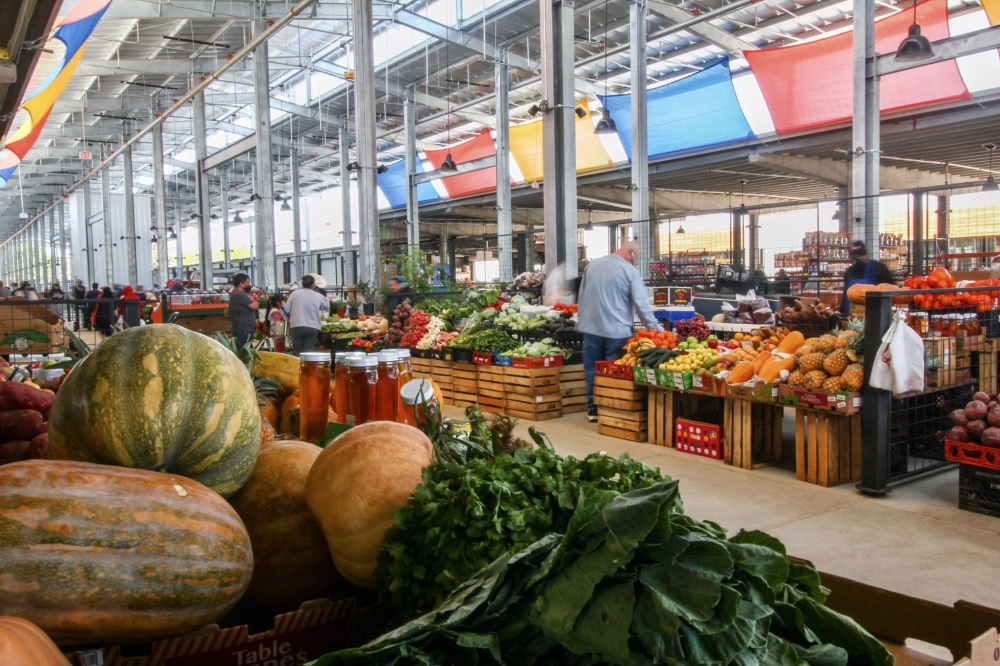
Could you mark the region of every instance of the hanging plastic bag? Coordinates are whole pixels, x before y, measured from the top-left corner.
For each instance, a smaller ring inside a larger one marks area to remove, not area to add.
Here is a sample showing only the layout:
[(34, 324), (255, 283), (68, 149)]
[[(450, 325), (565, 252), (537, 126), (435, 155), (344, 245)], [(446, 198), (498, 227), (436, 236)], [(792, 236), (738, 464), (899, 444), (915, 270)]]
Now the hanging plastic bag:
[(908, 325), (903, 311), (896, 311), (893, 316), (893, 321), (883, 338), (874, 362), (869, 382), (872, 387), (890, 391), (897, 395), (914, 391), (924, 391), (924, 347), (922, 338)]

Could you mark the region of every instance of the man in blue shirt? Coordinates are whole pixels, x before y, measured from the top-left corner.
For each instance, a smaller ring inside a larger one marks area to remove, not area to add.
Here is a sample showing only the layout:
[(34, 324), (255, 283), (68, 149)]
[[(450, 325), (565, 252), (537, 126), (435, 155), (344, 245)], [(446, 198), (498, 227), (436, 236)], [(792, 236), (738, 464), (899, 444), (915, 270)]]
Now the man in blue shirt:
[(642, 254), (638, 242), (628, 240), (623, 242), (616, 252), (591, 262), (584, 272), (578, 296), (579, 312), (576, 330), (583, 334), (583, 360), (587, 391), (588, 421), (597, 421), (597, 413), (593, 398), (595, 367), (597, 361), (614, 360), (620, 357), (624, 346), (632, 335), (633, 313), (637, 314), (645, 328), (655, 330), (662, 330), (653, 314), (642, 278), (632, 263)]

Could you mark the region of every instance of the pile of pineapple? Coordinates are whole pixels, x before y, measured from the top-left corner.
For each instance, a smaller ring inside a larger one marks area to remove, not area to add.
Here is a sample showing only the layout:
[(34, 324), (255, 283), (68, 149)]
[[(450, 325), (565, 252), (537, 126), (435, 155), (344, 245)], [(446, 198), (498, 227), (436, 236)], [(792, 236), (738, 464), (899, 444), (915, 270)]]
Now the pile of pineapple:
[(788, 386), (833, 392), (840, 391), (860, 391), (863, 385), (863, 365), (864, 321), (858, 318), (850, 318), (848, 322), (847, 328), (837, 335), (827, 334), (817, 338), (808, 339), (796, 353), (797, 369), (790, 374)]

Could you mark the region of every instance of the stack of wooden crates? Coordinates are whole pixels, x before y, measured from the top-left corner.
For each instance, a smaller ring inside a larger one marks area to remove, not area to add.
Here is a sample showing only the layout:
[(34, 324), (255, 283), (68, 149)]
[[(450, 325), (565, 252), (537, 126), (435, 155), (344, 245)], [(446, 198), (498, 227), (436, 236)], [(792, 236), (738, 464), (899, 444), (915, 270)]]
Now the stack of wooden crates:
[(575, 365), (564, 365), (560, 370), (560, 392), (562, 399), (562, 410), (563, 414), (583, 412), (587, 409), (586, 381), (582, 364)]
[(505, 413), (514, 418), (535, 421), (539, 421), (560, 418), (563, 412), (562, 399), (560, 391), (560, 367), (526, 369), (506, 367), (502, 377), (498, 378), (502, 383), (504, 391)]
[(647, 389), (644, 385), (636, 384), (631, 380), (598, 375), (594, 379), (594, 401), (598, 411), (598, 432), (604, 435), (639, 442), (647, 442), (648, 434)]
[(454, 363), (452, 366), (453, 388), (453, 404), (458, 407), (465, 408), (475, 403), (477, 394), (477, 370), (475, 365), (463, 363)]
[(477, 365), (477, 388), (475, 394), (481, 410), (486, 412), (503, 413), (506, 405), (504, 384), (506, 367), (491, 365)]

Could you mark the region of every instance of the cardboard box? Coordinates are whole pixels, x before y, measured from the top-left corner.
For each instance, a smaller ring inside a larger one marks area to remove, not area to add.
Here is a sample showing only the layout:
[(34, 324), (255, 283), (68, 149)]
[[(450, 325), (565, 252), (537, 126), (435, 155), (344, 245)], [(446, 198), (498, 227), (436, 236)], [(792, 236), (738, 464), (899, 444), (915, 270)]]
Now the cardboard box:
[(925, 387), (930, 388), (938, 388), (952, 386), (957, 383), (957, 342), (955, 338), (928, 338), (924, 340), (925, 360)]
[(137, 656), (124, 656), (119, 645), (70, 653), (66, 656), (74, 666), (242, 666), (250, 664), (282, 666), (299, 666), (333, 651), (362, 645), (380, 634), (386, 622), (385, 608), (378, 606), (358, 608), (355, 598), (334, 602), (323, 599), (303, 603), (299, 610), (275, 616), (273, 629), (252, 636), (246, 625), (221, 629), (216, 624), (182, 637), (153, 642), (148, 654)]
[(0, 302), (0, 354), (34, 354), (59, 352), (56, 346), (63, 343), (62, 319), (44, 307), (33, 302), (18, 299)]
[(835, 411), (840, 413), (851, 414), (860, 412), (862, 403), (861, 392), (849, 392), (841, 391), (837, 392), (813, 391), (797, 387), (790, 387), (785, 384), (780, 384), (778, 388), (778, 398), (780, 403), (798, 407), (802, 407)]
[(727, 385), (727, 397), (734, 399), (755, 402), (770, 403), (777, 402), (778, 398), (778, 386), (761, 382), (754, 385)]

